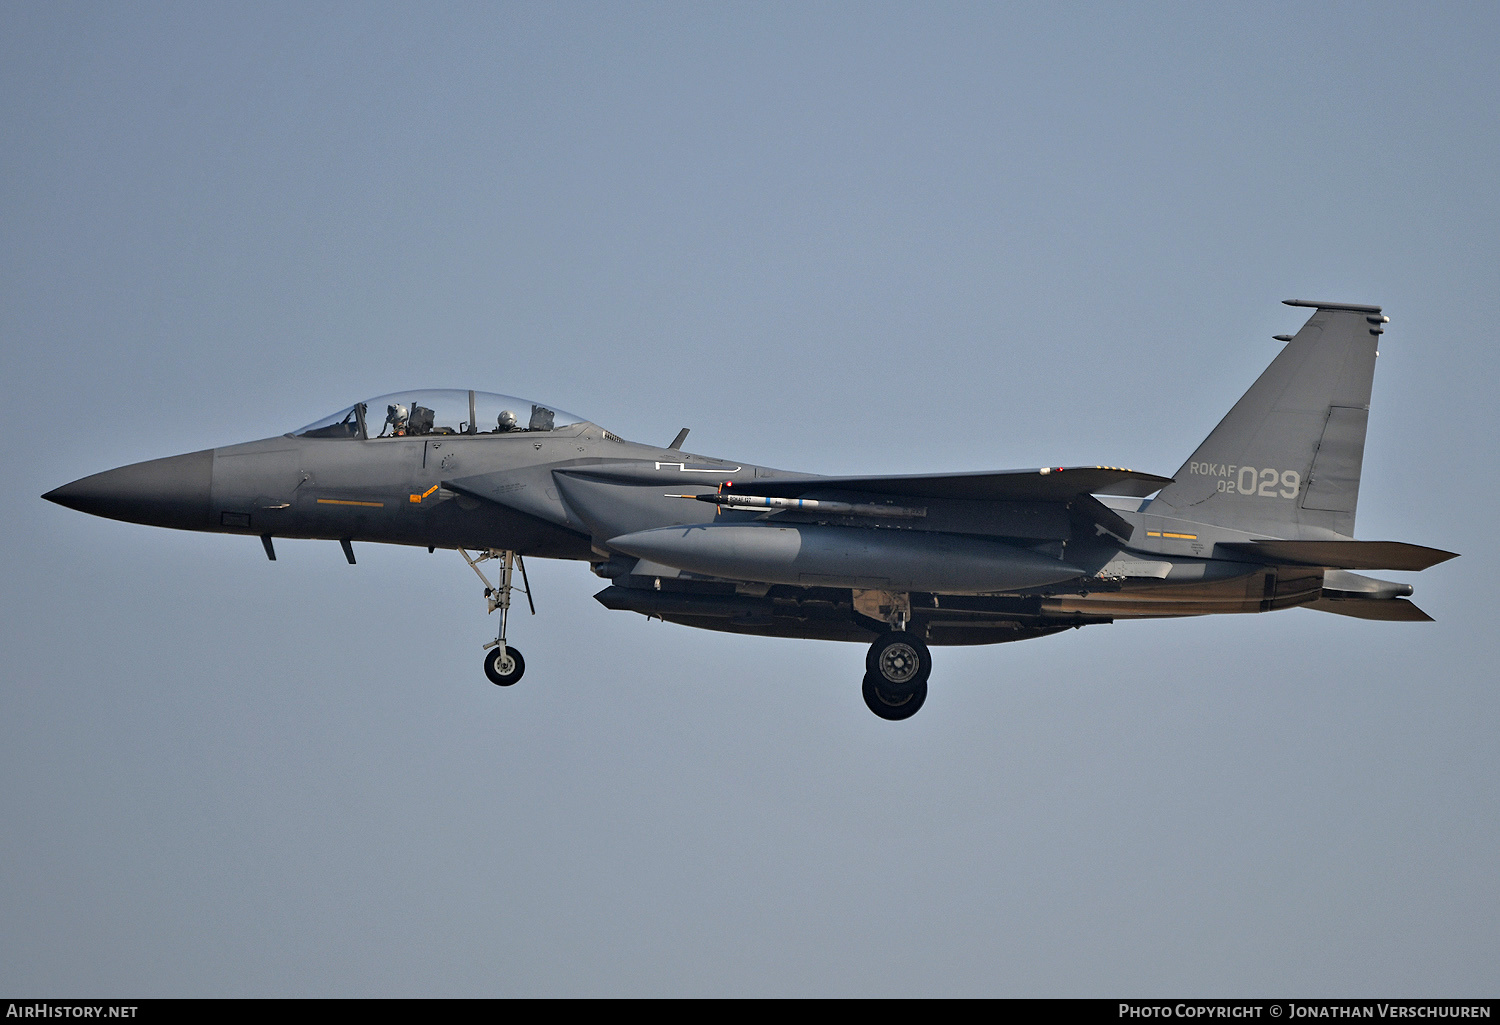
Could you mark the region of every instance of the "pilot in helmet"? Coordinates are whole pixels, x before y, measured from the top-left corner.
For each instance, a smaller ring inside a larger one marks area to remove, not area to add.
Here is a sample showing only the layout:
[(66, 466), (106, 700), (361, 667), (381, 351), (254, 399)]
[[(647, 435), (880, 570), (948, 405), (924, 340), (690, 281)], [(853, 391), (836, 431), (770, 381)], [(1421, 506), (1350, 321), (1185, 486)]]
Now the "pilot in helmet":
[(409, 410), (404, 404), (396, 403), (388, 406), (388, 414), (385, 423), (391, 427), (393, 436), (403, 436), (407, 433), (409, 421)]
[(506, 433), (516, 431), (518, 426), (516, 415), (513, 411), (506, 409), (501, 412), (498, 417), (497, 433)]

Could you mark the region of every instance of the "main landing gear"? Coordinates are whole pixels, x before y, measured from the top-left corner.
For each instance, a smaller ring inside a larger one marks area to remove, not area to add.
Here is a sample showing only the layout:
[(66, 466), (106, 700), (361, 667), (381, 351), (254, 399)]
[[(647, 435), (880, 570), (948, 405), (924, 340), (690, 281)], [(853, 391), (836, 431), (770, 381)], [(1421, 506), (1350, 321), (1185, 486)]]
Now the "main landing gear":
[(853, 589), (852, 594), (853, 609), (866, 621), (884, 622), (889, 629), (875, 640), (868, 652), (862, 691), (867, 706), (879, 717), (889, 720), (903, 720), (915, 714), (925, 701), (932, 661), (927, 646), (917, 634), (908, 630), (911, 614), (910, 594), (881, 590)]
[(865, 702), (872, 712), (883, 719), (898, 721), (914, 715), (921, 707), (927, 695), (927, 682), (931, 669), (931, 657), (928, 648), (915, 634), (902, 630), (893, 630), (880, 636), (871, 646), (867, 655), (862, 691)]
[[(525, 670), (525, 662), (519, 650), (507, 645), (506, 636), (509, 610), (513, 591), (519, 590), (526, 595), (531, 613), (535, 616), (535, 608), (529, 590), (529, 583), (521, 556), (513, 551), (491, 549), (472, 557), (467, 550), (460, 549), (460, 554), (483, 582), (489, 613), (500, 611), (499, 629), (495, 640), (483, 646), (489, 651), (484, 660), (484, 671), (489, 680), (498, 686), (507, 687), (519, 682)], [(478, 564), (490, 560), (500, 560), (499, 583), (492, 585)], [(512, 583), (514, 569), (519, 569), (524, 584), (516, 588)]]

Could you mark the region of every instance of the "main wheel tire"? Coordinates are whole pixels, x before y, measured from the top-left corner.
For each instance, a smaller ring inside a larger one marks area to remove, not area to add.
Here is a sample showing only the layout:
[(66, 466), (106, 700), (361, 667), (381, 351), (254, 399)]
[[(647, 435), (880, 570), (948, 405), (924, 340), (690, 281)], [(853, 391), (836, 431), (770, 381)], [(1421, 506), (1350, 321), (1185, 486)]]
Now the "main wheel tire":
[(914, 686), (910, 685), (894, 690), (883, 687), (877, 674), (866, 673), (862, 687), (862, 693), (868, 708), (880, 718), (891, 721), (899, 721), (909, 718), (921, 708), (927, 695), (927, 684), (924, 679)]
[(912, 689), (926, 682), (931, 672), (931, 656), (927, 647), (915, 634), (904, 631), (891, 631), (880, 636), (870, 647), (866, 662), (867, 672), (879, 677), (885, 690)]
[(525, 662), (520, 652), (515, 647), (507, 647), (503, 650), (506, 657), (502, 660), (502, 649), (496, 646), (486, 655), (484, 662), (484, 671), (489, 680), (498, 686), (506, 687), (514, 684), (520, 680), (525, 670)]

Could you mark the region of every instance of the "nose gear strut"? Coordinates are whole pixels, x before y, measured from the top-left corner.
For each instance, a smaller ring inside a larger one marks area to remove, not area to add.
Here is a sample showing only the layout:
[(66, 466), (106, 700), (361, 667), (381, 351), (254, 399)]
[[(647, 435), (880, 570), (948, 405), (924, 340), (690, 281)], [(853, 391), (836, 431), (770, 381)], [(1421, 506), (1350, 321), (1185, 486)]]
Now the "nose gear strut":
[[(526, 595), (531, 614), (536, 615), (522, 556), (510, 550), (488, 549), (473, 557), (466, 549), (459, 549), (460, 554), (484, 584), (484, 591), (489, 613), (500, 611), (499, 627), (496, 639), (483, 646), (488, 652), (484, 661), (485, 675), (498, 686), (509, 686), (519, 681), (525, 671), (525, 663), (518, 649), (508, 646), (506, 638), (509, 611), (513, 592), (518, 590)], [(501, 560), (498, 584), (493, 585), (478, 564), (492, 560)], [(520, 587), (513, 586), (513, 571), (519, 568), (523, 583)]]

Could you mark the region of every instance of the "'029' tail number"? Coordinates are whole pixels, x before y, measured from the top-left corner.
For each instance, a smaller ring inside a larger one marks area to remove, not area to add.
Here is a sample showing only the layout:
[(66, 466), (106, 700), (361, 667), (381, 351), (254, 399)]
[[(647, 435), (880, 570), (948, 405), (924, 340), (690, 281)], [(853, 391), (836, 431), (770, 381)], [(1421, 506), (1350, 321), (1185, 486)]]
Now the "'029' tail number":
[(1222, 493), (1237, 493), (1245, 496), (1292, 499), (1297, 496), (1301, 483), (1301, 476), (1298, 471), (1205, 462), (1192, 462), (1189, 467), (1190, 473), (1216, 477), (1217, 492)]

